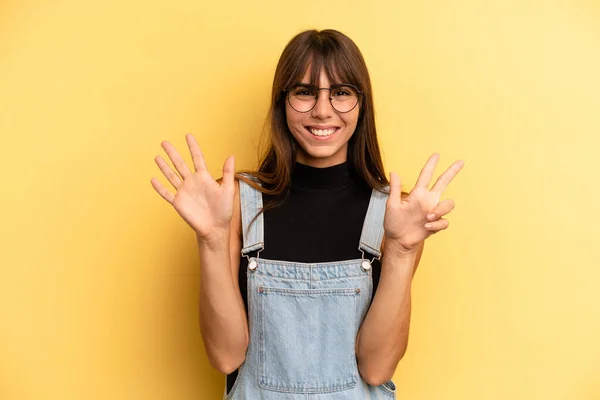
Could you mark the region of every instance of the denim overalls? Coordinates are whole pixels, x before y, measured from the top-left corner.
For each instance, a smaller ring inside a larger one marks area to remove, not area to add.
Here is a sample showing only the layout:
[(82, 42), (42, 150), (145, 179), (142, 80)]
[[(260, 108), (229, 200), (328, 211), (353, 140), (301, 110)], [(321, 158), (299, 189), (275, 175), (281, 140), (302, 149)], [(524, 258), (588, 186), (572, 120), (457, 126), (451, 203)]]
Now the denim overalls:
[[(319, 263), (302, 263), (262, 259), (259, 253), (264, 247), (263, 213), (253, 220), (263, 205), (261, 192), (240, 180), (240, 194), (243, 240), (242, 255), (248, 258), (247, 280), (248, 318), (250, 339), (245, 361), (241, 366), (236, 381), (229, 394), (223, 397), (228, 400), (342, 400), (395, 399), (395, 385), (391, 380), (379, 386), (370, 386), (359, 376), (355, 352), (355, 343), (358, 330), (370, 304), (373, 289), (370, 262), (367, 253), (376, 258), (381, 257), (380, 248), (384, 231), (383, 224), (387, 194), (373, 190), (363, 226), (359, 247), (363, 255), (362, 259)], [(257, 252), (255, 258), (247, 255), (252, 252)]]

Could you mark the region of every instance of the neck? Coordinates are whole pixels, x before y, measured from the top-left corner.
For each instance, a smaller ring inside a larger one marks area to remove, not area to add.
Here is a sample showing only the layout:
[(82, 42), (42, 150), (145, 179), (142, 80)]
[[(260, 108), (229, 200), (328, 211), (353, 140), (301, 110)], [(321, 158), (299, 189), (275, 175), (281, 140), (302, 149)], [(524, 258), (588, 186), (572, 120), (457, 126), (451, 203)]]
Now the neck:
[(304, 165), (316, 168), (325, 168), (341, 164), (347, 162), (347, 147), (330, 156), (326, 157), (314, 157), (307, 153), (302, 149), (298, 149), (298, 152), (296, 154), (296, 161)]
[(297, 188), (316, 188), (320, 189), (329, 188), (336, 188), (347, 184), (354, 179), (354, 175), (352, 169), (347, 161), (342, 163), (321, 168), (316, 167), (304, 164), (298, 161), (295, 165), (292, 175), (292, 185)]

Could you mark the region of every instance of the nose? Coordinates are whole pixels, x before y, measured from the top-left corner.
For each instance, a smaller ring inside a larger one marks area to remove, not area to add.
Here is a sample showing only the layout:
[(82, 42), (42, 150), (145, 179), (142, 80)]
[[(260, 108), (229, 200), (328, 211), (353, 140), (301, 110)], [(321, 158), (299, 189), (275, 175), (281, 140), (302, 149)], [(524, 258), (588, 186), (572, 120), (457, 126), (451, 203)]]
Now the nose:
[(318, 90), (317, 98), (317, 102), (315, 106), (312, 111), (312, 116), (316, 118), (324, 120), (332, 116), (334, 111), (330, 99), (330, 90)]

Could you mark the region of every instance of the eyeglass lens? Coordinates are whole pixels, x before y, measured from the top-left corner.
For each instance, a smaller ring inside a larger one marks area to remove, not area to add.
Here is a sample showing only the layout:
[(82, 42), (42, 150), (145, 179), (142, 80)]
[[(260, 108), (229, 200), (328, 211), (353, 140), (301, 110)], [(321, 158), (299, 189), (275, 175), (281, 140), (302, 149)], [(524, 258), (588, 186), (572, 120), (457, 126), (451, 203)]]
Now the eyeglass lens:
[[(317, 88), (311, 85), (297, 85), (288, 90), (288, 100), (291, 107), (298, 112), (307, 112), (313, 109), (317, 102), (319, 90), (323, 90), (328, 88)], [(352, 110), (358, 104), (359, 98), (359, 92), (354, 86), (341, 84), (342, 85), (334, 85), (329, 89), (330, 93), (329, 98), (332, 106), (336, 111), (344, 113)]]

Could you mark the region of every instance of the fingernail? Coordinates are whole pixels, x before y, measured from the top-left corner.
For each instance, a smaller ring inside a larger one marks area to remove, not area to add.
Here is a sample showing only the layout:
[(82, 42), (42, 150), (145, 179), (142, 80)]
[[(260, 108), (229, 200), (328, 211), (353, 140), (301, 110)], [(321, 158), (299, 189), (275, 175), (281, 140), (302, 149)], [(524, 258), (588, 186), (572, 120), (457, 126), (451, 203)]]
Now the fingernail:
[(433, 220), (435, 218), (435, 214), (431, 213), (433, 214), (428, 214), (427, 216), (428, 220)]
[(423, 226), (428, 229), (432, 227), (432, 224), (431, 223), (427, 223)]

